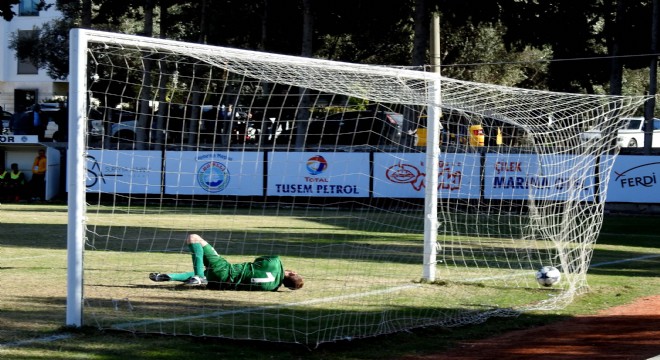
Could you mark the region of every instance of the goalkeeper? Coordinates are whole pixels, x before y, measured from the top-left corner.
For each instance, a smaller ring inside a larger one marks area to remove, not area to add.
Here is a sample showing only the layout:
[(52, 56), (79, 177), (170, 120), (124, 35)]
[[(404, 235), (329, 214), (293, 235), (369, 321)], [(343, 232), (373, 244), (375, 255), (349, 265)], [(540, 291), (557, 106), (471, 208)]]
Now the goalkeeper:
[(247, 262), (235, 264), (231, 264), (217, 253), (215, 249), (197, 234), (190, 234), (186, 239), (186, 243), (192, 252), (193, 267), (194, 271), (182, 273), (149, 273), (150, 280), (158, 282), (165, 281), (181, 281), (188, 286), (201, 286), (206, 285), (207, 289), (222, 290), (275, 291), (282, 285), (293, 290), (300, 289), (304, 283), (303, 277), (293, 271), (284, 269), (279, 256), (262, 256), (257, 258), (252, 262)]

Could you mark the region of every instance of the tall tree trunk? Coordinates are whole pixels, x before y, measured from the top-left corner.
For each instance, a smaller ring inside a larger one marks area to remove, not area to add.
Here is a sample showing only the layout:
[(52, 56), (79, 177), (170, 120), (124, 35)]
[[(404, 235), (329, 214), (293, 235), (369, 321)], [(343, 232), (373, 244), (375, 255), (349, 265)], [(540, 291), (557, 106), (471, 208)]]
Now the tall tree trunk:
[[(170, 77), (169, 74), (170, 69), (168, 67), (166, 61), (162, 61), (162, 57), (166, 55), (163, 55), (159, 61), (159, 73), (160, 75), (158, 81), (158, 101), (159, 105), (157, 114), (156, 125), (156, 143), (154, 148), (157, 150), (161, 150), (165, 142), (165, 136), (167, 129), (165, 118), (168, 108), (166, 104), (167, 102), (167, 88)], [(168, 29), (168, 20), (169, 0), (160, 0), (160, 33), (159, 37), (166, 40), (167, 36), (166, 29)]]
[(644, 149), (644, 154), (650, 155), (651, 153), (654, 128), (653, 123), (655, 108), (655, 96), (657, 92), (657, 74), (658, 58), (657, 54), (658, 48), (658, 33), (660, 30), (660, 0), (653, 0), (652, 5), (652, 23), (651, 44), (650, 48), (651, 58), (649, 80), (649, 95), (653, 96), (648, 101), (645, 108), (645, 131), (644, 138), (645, 142)]
[[(426, 53), (430, 46), (430, 29), (431, 29), (429, 13), (426, 0), (415, 0), (414, 17), (414, 29), (413, 46), (411, 64), (413, 66), (419, 66), (421, 71), (425, 71), (422, 67), (426, 62)], [(414, 141), (414, 134), (417, 126), (415, 117), (420, 111), (417, 106), (405, 107), (403, 111), (404, 118), (402, 126), (402, 132), (403, 136), (401, 140), (406, 147), (412, 146)]]
[(414, 34), (412, 60), (412, 66), (423, 66), (426, 62), (426, 53), (429, 45), (430, 23), (429, 13), (427, 9), (427, 4), (426, 0), (415, 0), (414, 19)]
[[(309, 90), (304, 88), (299, 88), (300, 99), (296, 118), (297, 125), (296, 148), (301, 149), (304, 147), (305, 137), (310, 119), (310, 112), (309, 107), (311, 102), (307, 91)], [(304, 57), (311, 57), (313, 53), (313, 23), (312, 0), (303, 0), (303, 25), (302, 48), (301, 55)]]
[[(263, 0), (263, 10), (261, 18), (261, 36), (260, 41), (258, 46), (258, 50), (262, 51), (266, 51), (267, 46), (268, 32), (268, 18), (270, 2), (267, 0)], [(270, 83), (266, 81), (260, 81), (261, 88), (264, 95), (268, 95), (270, 92)], [(266, 120), (267, 119), (262, 119), (262, 127)]]
[(82, 28), (91, 29), (92, 9), (92, 0), (82, 0), (81, 17), (81, 24)]
[(258, 46), (258, 50), (262, 51), (266, 51), (266, 47), (268, 32), (268, 22), (269, 4), (269, 0), (263, 0), (263, 10), (261, 16), (261, 22), (260, 20), (261, 29), (260, 40)]
[[(140, 93), (139, 109), (138, 122), (136, 132), (137, 149), (143, 150), (149, 148), (151, 128), (151, 110), (149, 102), (152, 98), (151, 93), (152, 84), (151, 77), (151, 73), (153, 66), (153, 60), (148, 56), (152, 56), (147, 52), (143, 52), (143, 59), (144, 73), (142, 79), (142, 85)], [(144, 12), (145, 16), (144, 23), (144, 36), (151, 37), (153, 34), (153, 20), (154, 0), (145, 0), (144, 5)]]
[(200, 17), (200, 31), (198, 39), (198, 43), (205, 44), (207, 43), (208, 28), (207, 23), (207, 16), (208, 4), (207, 0), (202, 0), (201, 4)]
[[(201, 129), (201, 107), (203, 104), (204, 96), (202, 96), (202, 91), (208, 84), (208, 77), (204, 75), (209, 71), (201, 68), (193, 71), (200, 74), (192, 76), (194, 77), (191, 87), (192, 95), (191, 102), (192, 108), (190, 111), (186, 111), (186, 119), (188, 122), (188, 136), (187, 145), (192, 148), (198, 144), (199, 139), (198, 135)], [(208, 11), (208, 0), (202, 0), (201, 4), (200, 19), (200, 32), (198, 38), (198, 43), (205, 44), (207, 43), (208, 35), (207, 15)]]
[(613, 19), (611, 19), (612, 33), (610, 41), (611, 71), (610, 72), (610, 95), (621, 95), (622, 89), (623, 66), (621, 58), (620, 58), (619, 43), (623, 37), (625, 29), (624, 30), (625, 18), (625, 0), (611, 0), (616, 3), (615, 6), (616, 10)]

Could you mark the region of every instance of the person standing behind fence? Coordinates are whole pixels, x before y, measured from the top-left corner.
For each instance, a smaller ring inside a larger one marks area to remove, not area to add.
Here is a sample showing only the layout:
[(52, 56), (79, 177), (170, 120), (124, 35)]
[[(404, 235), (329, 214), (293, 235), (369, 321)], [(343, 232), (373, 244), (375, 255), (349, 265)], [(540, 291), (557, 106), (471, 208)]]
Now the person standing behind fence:
[(10, 178), (9, 173), (4, 166), (4, 164), (0, 164), (0, 201), (6, 201), (9, 199), (8, 188), (9, 176)]
[(19, 202), (24, 195), (26, 182), (25, 174), (19, 170), (17, 163), (11, 163), (11, 170), (8, 175), (7, 184), (7, 188), (6, 186), (8, 200), (11, 201)]
[(26, 113), (32, 126), (32, 130), (31, 134), (38, 135), (38, 141), (42, 142), (45, 141), (45, 133), (47, 126), (48, 119), (43, 113), (39, 104), (34, 104), (31, 111)]
[(45, 199), (45, 177), (47, 166), (47, 161), (44, 149), (40, 149), (37, 155), (34, 160), (32, 170), (32, 177), (30, 181), (31, 199), (33, 201), (40, 201)]
[(33, 125), (29, 118), (28, 120), (27, 112), (21, 111), (16, 111), (13, 115), (10, 121), (10, 131), (15, 135), (27, 135), (31, 134)]

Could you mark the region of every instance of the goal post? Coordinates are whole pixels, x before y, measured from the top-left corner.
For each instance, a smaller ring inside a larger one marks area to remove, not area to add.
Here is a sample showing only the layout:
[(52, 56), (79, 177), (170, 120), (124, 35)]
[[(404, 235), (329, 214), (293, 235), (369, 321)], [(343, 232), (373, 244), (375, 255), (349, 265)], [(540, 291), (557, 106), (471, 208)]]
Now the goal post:
[[(424, 264), (423, 268), (422, 279), (432, 282), (435, 278), (437, 257), (438, 211), (438, 177), (434, 176), (427, 177), (428, 185), (425, 189), (424, 234)], [(440, 123), (433, 121), (429, 121), (427, 126), (426, 157), (425, 170), (426, 174), (437, 174), (439, 169), (438, 163), (440, 156)], [(429, 96), (428, 119), (438, 119), (442, 116), (438, 105), (441, 104), (441, 87), (440, 79), (436, 79), (430, 89)]]
[[(427, 326), (451, 327), (482, 322), (492, 316), (512, 316), (526, 311), (562, 308), (586, 288), (589, 263), (602, 223), (610, 171), (617, 154), (616, 131), (626, 117), (639, 110), (648, 97), (571, 94), (515, 88), (455, 80), (419, 69), (346, 63), (73, 28), (70, 53), (69, 137), (67, 183), (69, 209), (66, 325), (94, 324), (100, 328), (172, 335), (204, 336), (312, 344), (375, 336)], [(191, 290), (175, 282), (152, 282), (149, 272), (184, 273), (193, 269), (184, 238), (197, 232), (232, 264), (247, 262), (261, 255), (279, 255), (286, 267), (303, 274), (306, 286), (297, 291), (258, 292)], [(557, 268), (562, 279), (550, 287), (539, 286), (535, 273), (546, 265)], [(600, 129), (599, 137), (587, 138), (582, 135), (589, 129)]]
[(67, 244), (67, 280), (66, 325), (78, 327), (83, 325), (82, 319), (83, 309), (83, 258), (85, 231), (84, 213), (85, 209), (85, 166), (84, 162), (86, 141), (87, 90), (87, 41), (86, 32), (79, 29), (73, 29), (70, 33), (70, 67), (69, 72), (70, 84), (68, 117), (70, 122), (69, 126), (67, 158), (67, 202), (69, 206), (68, 213)]

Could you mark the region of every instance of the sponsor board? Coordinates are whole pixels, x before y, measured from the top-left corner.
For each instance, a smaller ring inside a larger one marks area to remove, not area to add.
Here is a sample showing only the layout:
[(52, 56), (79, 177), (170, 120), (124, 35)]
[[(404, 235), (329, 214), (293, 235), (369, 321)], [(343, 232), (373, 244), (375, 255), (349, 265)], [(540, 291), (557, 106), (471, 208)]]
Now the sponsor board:
[[(658, 174), (660, 174), (660, 157), (656, 156), (617, 156), (610, 175), (606, 200), (608, 202), (645, 203), (660, 203), (660, 186), (658, 183)], [(611, 161), (612, 157), (604, 157), (604, 161)]]
[(274, 152), (269, 154), (268, 163), (268, 175), (267, 196), (300, 196), (323, 197), (369, 197), (369, 179), (370, 173), (368, 153), (346, 153)]
[[(374, 197), (424, 198), (427, 181), (426, 174), (426, 155), (422, 153), (374, 153)], [(480, 198), (480, 155), (473, 153), (442, 153), (438, 161), (438, 198), (458, 198), (465, 199)]]
[(162, 156), (160, 151), (134, 150), (123, 151), (119, 150), (88, 150), (86, 156), (86, 172), (85, 176), (87, 192), (144, 194), (157, 194), (161, 192)]
[(580, 201), (593, 201), (595, 192), (595, 156), (565, 155), (509, 154), (486, 154), (484, 165), (484, 198), (494, 200), (558, 200), (576, 199)]
[(205, 152), (189, 151), (166, 151), (165, 156), (165, 183), (164, 192), (168, 194), (189, 195), (230, 195), (259, 196), (263, 195), (263, 152), (215, 152), (209, 151)]

